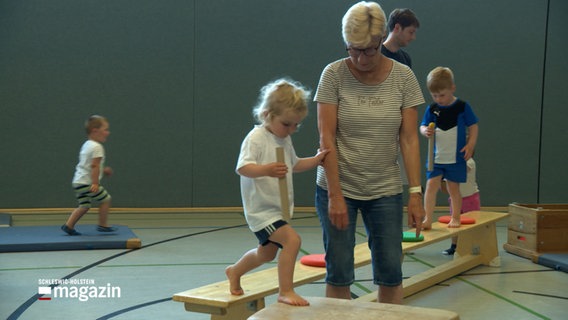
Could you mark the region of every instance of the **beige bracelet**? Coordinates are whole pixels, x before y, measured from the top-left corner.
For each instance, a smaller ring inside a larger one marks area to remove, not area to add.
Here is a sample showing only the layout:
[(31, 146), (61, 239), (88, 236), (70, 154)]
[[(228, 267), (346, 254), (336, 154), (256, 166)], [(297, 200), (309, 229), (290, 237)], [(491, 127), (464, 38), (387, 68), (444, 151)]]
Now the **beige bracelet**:
[(411, 187), (407, 190), (409, 190), (409, 193), (422, 193), (422, 187), (420, 186), (414, 186), (416, 187)]

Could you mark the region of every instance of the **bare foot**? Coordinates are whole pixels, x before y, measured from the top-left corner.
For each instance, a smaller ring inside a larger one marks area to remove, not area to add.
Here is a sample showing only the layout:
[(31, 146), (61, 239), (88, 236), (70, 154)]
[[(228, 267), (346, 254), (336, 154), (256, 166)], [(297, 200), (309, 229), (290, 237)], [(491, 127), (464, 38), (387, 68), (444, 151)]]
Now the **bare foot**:
[(422, 230), (430, 230), (432, 228), (432, 224), (428, 219), (424, 219), (422, 223)]
[(234, 266), (228, 266), (225, 270), (226, 275), (229, 281), (230, 287), (230, 293), (233, 295), (243, 295), (244, 291), (241, 286), (240, 281), (240, 277), (235, 276), (232, 271), (232, 267)]
[(278, 302), (279, 302), (294, 306), (308, 306), (309, 302), (308, 301), (304, 299), (293, 291), (292, 291), (288, 293), (280, 293), (278, 297)]
[(448, 228), (459, 228), (461, 226), (461, 222), (459, 218), (457, 219), (451, 218), (449, 223), (448, 224)]

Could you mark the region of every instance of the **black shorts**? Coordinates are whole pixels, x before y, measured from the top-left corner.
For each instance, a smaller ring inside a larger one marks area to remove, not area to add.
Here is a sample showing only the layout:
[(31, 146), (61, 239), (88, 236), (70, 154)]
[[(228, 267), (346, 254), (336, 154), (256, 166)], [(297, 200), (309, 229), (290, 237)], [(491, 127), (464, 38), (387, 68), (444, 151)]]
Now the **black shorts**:
[(279, 220), (259, 231), (255, 232), (254, 233), (258, 240), (260, 245), (265, 246), (269, 244), (269, 243), (273, 243), (279, 247), (280, 248), (282, 248), (282, 245), (278, 243), (268, 240), (272, 233), (273, 233), (279, 228), (287, 224), (287, 222), (282, 220)]

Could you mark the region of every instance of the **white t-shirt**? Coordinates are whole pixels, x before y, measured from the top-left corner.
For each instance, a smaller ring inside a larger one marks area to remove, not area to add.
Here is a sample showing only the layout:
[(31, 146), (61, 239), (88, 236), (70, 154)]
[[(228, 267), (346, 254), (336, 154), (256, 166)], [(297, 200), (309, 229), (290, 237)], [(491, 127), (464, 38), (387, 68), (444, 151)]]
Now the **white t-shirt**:
[[(251, 231), (256, 232), (277, 221), (283, 219), (282, 213), (278, 178), (271, 177), (267, 176), (255, 178), (250, 178), (240, 175), (241, 193), (245, 216), (248, 224)], [(264, 164), (276, 162), (276, 147), (284, 147), (285, 162), (288, 167), (287, 180), (290, 209), (290, 215), (293, 215), (294, 200), (293, 183), (292, 179), (293, 167), (298, 163), (298, 158), (293, 147), (290, 136), (283, 139), (277, 137), (270, 132), (263, 126), (257, 124), (248, 134), (242, 143), (237, 165), (236, 170), (248, 164)]]
[(73, 180), (73, 184), (90, 185), (92, 184), (91, 171), (92, 169), (91, 166), (94, 158), (102, 158), (101, 163), (101, 168), (99, 176), (99, 182), (102, 178), (105, 158), (105, 154), (104, 149), (101, 143), (91, 140), (87, 140), (82, 146), (80, 151), (78, 164), (77, 164)]
[(467, 197), (479, 192), (478, 185), (476, 181), (476, 164), (472, 157), (466, 162), (467, 168), (467, 179), (465, 183), (460, 183), (459, 185), (460, 193), (463, 197)]

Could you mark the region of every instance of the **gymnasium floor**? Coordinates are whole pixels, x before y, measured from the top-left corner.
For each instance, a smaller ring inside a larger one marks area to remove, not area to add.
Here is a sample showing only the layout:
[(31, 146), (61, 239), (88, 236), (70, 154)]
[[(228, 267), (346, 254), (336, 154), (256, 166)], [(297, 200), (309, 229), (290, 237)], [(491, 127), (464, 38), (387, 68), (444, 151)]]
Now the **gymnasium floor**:
[[(7, 253), (0, 253), (0, 319), (209, 319), (209, 315), (186, 312), (182, 303), (170, 301), (174, 293), (225, 279), (224, 268), (235, 261), (247, 250), (255, 246), (256, 240), (245, 225), (242, 213), (237, 210), (191, 212), (179, 210), (164, 212), (117, 210), (110, 217), (111, 223), (126, 225), (143, 241), (139, 250), (101, 250)], [(566, 319), (568, 292), (568, 275), (533, 263), (529, 260), (508, 253), (501, 248), (507, 237), (506, 219), (498, 224), (497, 231), (502, 265), (498, 268), (481, 266), (405, 299), (406, 305), (453, 310), (463, 319)], [(111, 288), (115, 298), (91, 298), (85, 301), (70, 298), (45, 301), (34, 299), (41, 281), (65, 278)], [(404, 276), (408, 277), (451, 259), (439, 253), (448, 247), (449, 241), (422, 248), (405, 257), (403, 267)], [(317, 217), (308, 209), (296, 213), (293, 225), (302, 237), (302, 254), (322, 253), (321, 234)], [(69, 212), (48, 211), (38, 213), (24, 212), (13, 214), (12, 226), (49, 225), (61, 225)], [(371, 280), (369, 266), (357, 269), (357, 284), (351, 287), (353, 294), (359, 296), (376, 289)], [(323, 282), (298, 287), (296, 291), (305, 296), (323, 296), (324, 290)], [(96, 214), (90, 213), (81, 220), (81, 224), (96, 224)], [(364, 230), (361, 226), (359, 242), (365, 241)], [(275, 296), (269, 296), (266, 304), (275, 303)], [(438, 214), (447, 214), (442, 207)]]

